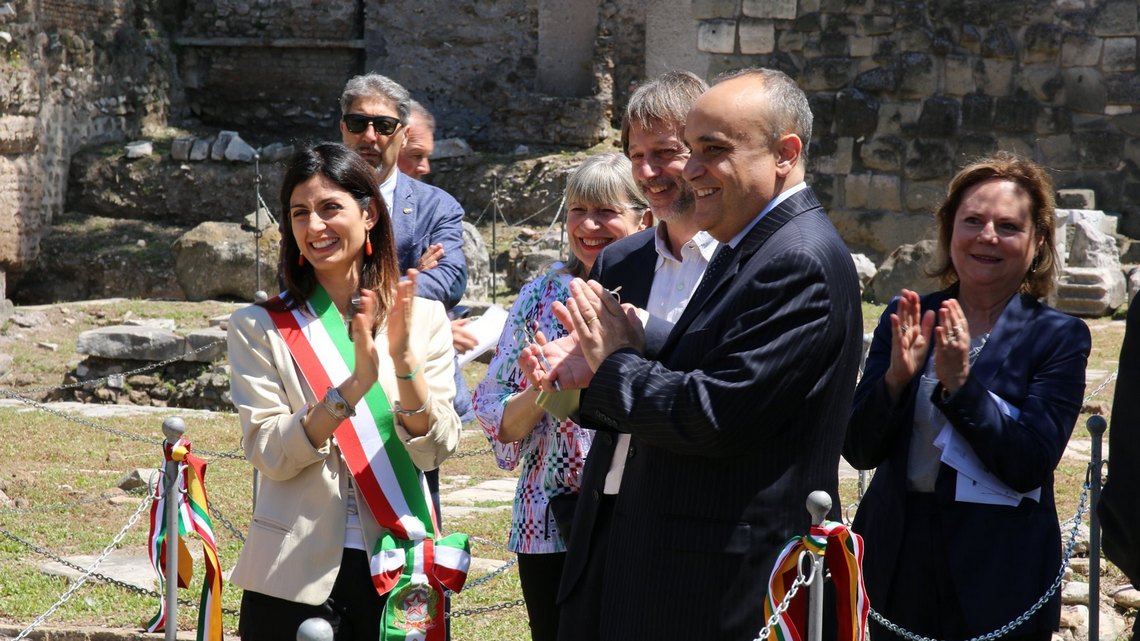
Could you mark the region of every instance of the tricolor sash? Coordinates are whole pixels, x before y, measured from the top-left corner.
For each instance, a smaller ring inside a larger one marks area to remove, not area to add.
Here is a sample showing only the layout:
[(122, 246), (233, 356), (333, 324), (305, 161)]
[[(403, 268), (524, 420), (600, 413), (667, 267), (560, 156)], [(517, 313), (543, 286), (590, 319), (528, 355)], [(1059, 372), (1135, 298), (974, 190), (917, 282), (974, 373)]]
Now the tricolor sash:
[[(805, 550), (824, 557), (836, 588), (837, 615), (840, 641), (861, 641), (865, 640), (866, 622), (870, 606), (866, 594), (862, 576), (863, 543), (861, 537), (839, 522), (825, 521), (821, 524), (812, 526), (808, 536), (792, 538), (780, 554), (770, 576), (768, 592), (764, 606), (764, 618), (768, 621), (786, 596), (799, 571), (799, 554)], [(781, 641), (802, 641), (802, 636), (796, 622), (805, 620), (806, 599), (801, 591), (795, 597), (789, 607), (779, 618), (773, 636)]]
[[(222, 575), (210, 518), (204, 480), (207, 463), (189, 453), (191, 445), (185, 438), (172, 445), (164, 442), (165, 460), (179, 462), (176, 484), (179, 497), (175, 505), (168, 505), (166, 499), (166, 474), (160, 475), (150, 513), (150, 529), (148, 537), (148, 554), (162, 584), (165, 580), (165, 561), (169, 548), (169, 534), (166, 530), (166, 510), (173, 509), (178, 512), (178, 532), (173, 534), (177, 537), (178, 561), (178, 587), (188, 587), (193, 572), (193, 563), (183, 537), (189, 529), (202, 538), (206, 571), (201, 594), (197, 632), (197, 640), (221, 641), (223, 637), (221, 596), (222, 588)], [(160, 602), (160, 610), (147, 624), (146, 632), (163, 631), (166, 624), (166, 602), (164, 597)]]
[[(461, 591), (470, 562), (468, 535), (454, 534), (439, 539), (438, 521), (422, 471), (415, 466), (395, 429), (391, 406), (380, 384), (374, 384), (355, 407), (356, 414), (338, 426), (333, 434), (353, 476), (359, 496), (380, 525), (388, 531), (374, 546), (370, 563), (374, 584), (379, 594), (387, 595), (381, 641), (399, 639), (435, 641), (444, 639), (443, 590)], [(328, 388), (346, 379), (354, 369), (355, 350), (341, 316), (324, 290), (318, 285), (306, 305), (290, 310), (269, 312), (314, 396), (320, 399)]]

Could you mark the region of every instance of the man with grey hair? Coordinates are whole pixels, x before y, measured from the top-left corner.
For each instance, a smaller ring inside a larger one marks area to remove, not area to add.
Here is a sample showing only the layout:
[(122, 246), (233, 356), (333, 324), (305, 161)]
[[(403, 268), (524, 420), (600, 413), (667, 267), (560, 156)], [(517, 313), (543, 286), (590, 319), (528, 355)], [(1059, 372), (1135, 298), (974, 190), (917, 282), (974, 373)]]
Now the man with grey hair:
[(399, 151), (398, 164), (399, 171), (416, 179), (421, 179), (431, 172), (430, 157), (434, 149), (434, 132), (436, 125), (434, 117), (420, 102), (412, 100), (409, 119), (406, 125), (406, 142)]
[[(716, 241), (693, 222), (694, 193), (681, 176), (689, 153), (683, 139), (684, 121), (692, 105), (708, 87), (702, 79), (687, 71), (670, 71), (639, 87), (630, 98), (621, 127), (622, 148), (631, 161), (633, 177), (651, 205), (652, 213), (659, 222), (655, 227), (618, 241), (604, 250), (594, 264), (590, 277), (612, 290), (620, 287), (622, 301), (644, 309), (649, 332), (658, 327), (664, 333), (682, 314), (718, 245)], [(560, 590), (560, 639), (600, 638), (602, 586), (607, 582), (606, 573), (610, 525), (614, 512), (626, 509), (620, 498), (621, 481), (627, 459), (637, 454), (629, 435), (599, 431), (587, 458), (581, 482), (581, 490), (574, 515)]]

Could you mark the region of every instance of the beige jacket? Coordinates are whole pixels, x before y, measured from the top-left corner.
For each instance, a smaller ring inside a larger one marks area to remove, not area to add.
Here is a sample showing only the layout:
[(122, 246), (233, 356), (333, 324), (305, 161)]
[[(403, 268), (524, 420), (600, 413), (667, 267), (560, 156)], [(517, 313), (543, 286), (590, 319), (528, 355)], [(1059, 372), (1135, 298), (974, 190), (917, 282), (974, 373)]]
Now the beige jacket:
[[(291, 601), (315, 605), (323, 603), (330, 594), (341, 563), (346, 521), (346, 493), (351, 476), (334, 437), (317, 449), (312, 446), (300, 422), (308, 403), (324, 398), (324, 390), (312, 391), (302, 380), (285, 343), (265, 309), (251, 305), (230, 315), (227, 348), (231, 369), (231, 397), (241, 420), (245, 456), (260, 473), (260, 485), (249, 533), (230, 581), (239, 587)], [(431, 393), (431, 424), (428, 434), (412, 439), (396, 420), (396, 429), (416, 466), (433, 470), (457, 448), (461, 424), (451, 404), (455, 393), (453, 374), (454, 360), (450, 327), (442, 304), (417, 297), (414, 302), (410, 344), (422, 363), (421, 375), (426, 377)], [(388, 352), (386, 326), (376, 336), (376, 348), (380, 356), (380, 383), (389, 400), (397, 399), (397, 382)], [(356, 495), (366, 541), (376, 541), (383, 531)]]

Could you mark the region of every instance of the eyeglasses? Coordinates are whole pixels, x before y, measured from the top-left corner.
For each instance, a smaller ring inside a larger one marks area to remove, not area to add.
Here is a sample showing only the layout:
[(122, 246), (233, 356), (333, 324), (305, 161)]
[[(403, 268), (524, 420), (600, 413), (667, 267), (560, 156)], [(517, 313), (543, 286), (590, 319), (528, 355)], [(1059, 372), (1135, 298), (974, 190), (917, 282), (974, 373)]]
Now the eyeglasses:
[(387, 116), (370, 116), (362, 114), (345, 114), (342, 118), (346, 128), (350, 133), (357, 134), (361, 134), (365, 132), (369, 124), (371, 124), (377, 135), (390, 135), (394, 133), (401, 123), (398, 118)]

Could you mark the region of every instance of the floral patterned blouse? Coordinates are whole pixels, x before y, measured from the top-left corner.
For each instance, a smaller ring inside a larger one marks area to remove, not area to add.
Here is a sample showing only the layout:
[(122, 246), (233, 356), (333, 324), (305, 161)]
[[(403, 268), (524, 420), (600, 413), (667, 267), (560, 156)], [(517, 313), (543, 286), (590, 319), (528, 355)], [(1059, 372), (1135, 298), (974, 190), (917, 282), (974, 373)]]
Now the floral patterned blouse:
[(553, 315), (551, 304), (555, 301), (565, 302), (569, 294), (568, 286), (572, 277), (557, 263), (551, 271), (524, 286), (512, 308), (485, 378), (475, 389), (473, 400), (476, 415), (492, 446), (499, 468), (512, 471), (522, 462), (522, 469), (515, 497), (508, 548), (517, 553), (538, 554), (564, 552), (566, 548), (549, 507), (550, 497), (578, 492), (585, 459), (593, 439), (594, 432), (580, 427), (570, 420), (558, 420), (545, 412), (531, 433), (519, 442), (502, 444), (497, 440), (505, 404), (510, 397), (526, 389), (530, 384), (515, 361), (527, 343), (519, 341), (516, 330), (541, 331), (550, 340), (564, 336), (567, 332)]

